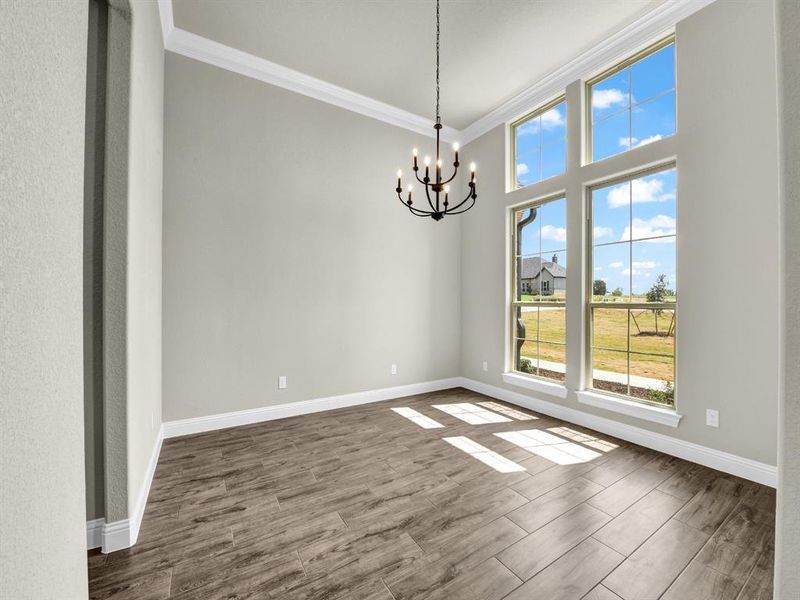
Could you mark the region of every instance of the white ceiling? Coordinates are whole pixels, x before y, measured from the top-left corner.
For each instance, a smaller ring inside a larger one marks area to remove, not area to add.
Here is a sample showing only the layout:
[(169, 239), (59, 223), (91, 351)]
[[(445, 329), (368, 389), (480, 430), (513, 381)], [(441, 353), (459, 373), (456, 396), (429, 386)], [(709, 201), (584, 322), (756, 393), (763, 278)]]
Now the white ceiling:
[[(431, 119), (434, 111), (434, 0), (173, 0), (174, 26)], [(461, 130), (552, 71), (580, 55), (665, 2), (667, 0), (442, 0), (442, 115), (444, 124)]]

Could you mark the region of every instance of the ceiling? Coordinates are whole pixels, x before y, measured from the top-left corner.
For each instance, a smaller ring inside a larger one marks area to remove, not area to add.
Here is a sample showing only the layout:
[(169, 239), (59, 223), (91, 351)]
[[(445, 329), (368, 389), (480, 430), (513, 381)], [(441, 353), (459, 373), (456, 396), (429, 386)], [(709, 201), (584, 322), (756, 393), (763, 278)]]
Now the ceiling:
[[(434, 0), (197, 0), (173, 0), (174, 26), (430, 119), (434, 111)], [(441, 0), (441, 102), (443, 123), (461, 130), (524, 89), (665, 2), (661, 0)]]

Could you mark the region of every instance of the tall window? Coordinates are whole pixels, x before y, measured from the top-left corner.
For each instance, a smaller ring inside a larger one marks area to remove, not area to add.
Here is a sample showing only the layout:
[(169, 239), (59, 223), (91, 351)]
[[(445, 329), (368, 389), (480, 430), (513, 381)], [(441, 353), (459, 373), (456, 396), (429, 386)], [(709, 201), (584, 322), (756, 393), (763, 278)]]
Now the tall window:
[(676, 314), (677, 304), (676, 267), (676, 169), (672, 166), (646, 175), (591, 188), (591, 254), (592, 294), (590, 302), (591, 322), (591, 368), (593, 388), (661, 404), (674, 405)]
[(557, 175), (564, 173), (566, 168), (566, 102), (562, 97), (524, 117), (511, 125), (514, 160), (512, 178), (514, 190)]
[(512, 212), (513, 289), (512, 302), (512, 348), (515, 371), (564, 382), (566, 367), (566, 283), (567, 263), (566, 240), (566, 201), (563, 196), (515, 208)]
[(591, 118), (590, 136), (591, 160), (600, 160), (674, 134), (676, 129), (675, 74), (675, 42), (670, 38), (659, 43), (588, 82), (589, 109)]

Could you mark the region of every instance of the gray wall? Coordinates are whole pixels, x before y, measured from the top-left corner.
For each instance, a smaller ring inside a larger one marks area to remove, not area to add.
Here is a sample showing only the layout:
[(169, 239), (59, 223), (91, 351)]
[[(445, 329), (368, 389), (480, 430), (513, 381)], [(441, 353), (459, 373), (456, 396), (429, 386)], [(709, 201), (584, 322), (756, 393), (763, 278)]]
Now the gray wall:
[(83, 318), (82, 305), (84, 129), (87, 35), (87, 8), (85, 4), (0, 0), (0, 222), (0, 458), (0, 597), (20, 599), (62, 598), (77, 599), (87, 597), (83, 416)]
[(779, 449), (778, 517), (776, 531), (776, 598), (800, 598), (800, 570), (796, 567), (800, 561), (800, 457), (800, 372), (797, 367), (800, 362), (800, 304), (796, 301), (800, 294), (800, 240), (797, 234), (800, 229), (800, 124), (800, 4), (795, 0), (777, 0), (777, 13), (779, 65), (779, 98), (782, 144), (781, 166), (782, 170), (783, 280), (783, 385), (782, 436)]
[(131, 516), (144, 490), (146, 473), (161, 423), (162, 306), (162, 225), (163, 149), (164, 106), (164, 51), (157, 3), (146, 0), (131, 0), (133, 15), (131, 43), (128, 164), (127, 259), (127, 369), (128, 511)]
[(108, 10), (107, 94), (104, 189), (103, 285), (103, 457), (104, 475), (97, 487), (104, 483), (105, 520), (112, 522), (135, 517), (137, 508), (141, 509), (148, 465), (156, 443), (161, 422), (161, 306), (164, 54), (157, 3), (137, 0), (113, 0)]
[(88, 520), (104, 517), (103, 384), (103, 226), (105, 119), (107, 5), (102, 0), (88, 1), (89, 17), (87, 60), (86, 116), (84, 190), (84, 256), (83, 265), (84, 287), (83, 303), (84, 311), (84, 384), (85, 438), (86, 516)]
[[(412, 146), (425, 153), (432, 141), (356, 114), (168, 52), (166, 70), (164, 228), (164, 417), (167, 421), (450, 377), (459, 375), (459, 220), (449, 218), (439, 223), (411, 216), (394, 195), (396, 167), (408, 172)], [(277, 390), (278, 375), (288, 376), (288, 389)], [(390, 375), (390, 364), (398, 364), (398, 375)]]
[[(582, 166), (577, 114), (583, 86), (579, 81), (568, 87), (569, 174), (506, 195), (505, 190), (505, 128), (499, 127), (465, 147), (479, 163), (482, 194), (477, 206), (462, 222), (462, 374), (472, 379), (524, 393), (502, 382), (506, 349), (506, 207), (562, 189), (567, 189), (570, 265), (568, 277), (568, 406), (770, 464), (776, 464), (776, 448), (779, 370), (778, 341), (779, 228), (773, 4), (766, 2), (716, 2), (677, 26), (678, 135), (598, 163)], [(678, 277), (681, 290), (678, 335), (678, 411), (685, 416), (677, 430), (578, 404), (574, 392), (581, 388), (584, 335), (578, 320), (583, 313), (584, 274), (576, 267), (584, 236), (583, 183), (678, 156)], [(741, 273), (749, 273), (751, 289), (765, 291), (750, 299), (730, 285), (741, 280)], [(720, 429), (705, 427), (705, 407), (720, 410)], [(482, 372), (482, 361), (489, 361), (490, 372)], [(752, 310), (750, 302), (758, 302), (758, 310)]]

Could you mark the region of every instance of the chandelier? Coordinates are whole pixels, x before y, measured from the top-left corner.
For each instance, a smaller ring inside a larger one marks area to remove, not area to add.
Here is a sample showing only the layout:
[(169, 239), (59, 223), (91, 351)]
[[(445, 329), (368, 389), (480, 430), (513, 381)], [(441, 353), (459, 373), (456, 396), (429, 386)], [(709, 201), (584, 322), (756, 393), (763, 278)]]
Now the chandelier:
[(422, 208), (414, 204), (412, 199), (413, 185), (407, 185), (407, 198), (403, 199), (402, 171), (398, 170), (396, 192), (400, 201), (412, 214), (422, 217), (430, 217), (439, 222), (444, 216), (464, 213), (473, 207), (477, 198), (475, 174), (475, 163), (470, 164), (470, 177), (467, 196), (455, 205), (451, 205), (449, 200), (450, 184), (457, 176), (459, 165), (459, 147), (457, 143), (453, 144), (454, 158), (452, 175), (447, 179), (443, 179), (442, 174), (443, 164), (440, 151), (440, 132), (442, 128), (440, 113), (440, 66), (440, 17), (439, 0), (436, 0), (436, 121), (434, 125), (436, 145), (434, 176), (430, 175), (431, 161), (429, 156), (424, 157), (425, 175), (420, 179), (418, 160), (418, 150), (413, 148), (413, 167), (414, 177), (423, 187), (428, 206), (421, 204)]

